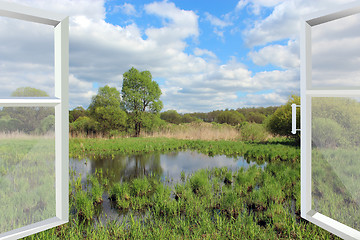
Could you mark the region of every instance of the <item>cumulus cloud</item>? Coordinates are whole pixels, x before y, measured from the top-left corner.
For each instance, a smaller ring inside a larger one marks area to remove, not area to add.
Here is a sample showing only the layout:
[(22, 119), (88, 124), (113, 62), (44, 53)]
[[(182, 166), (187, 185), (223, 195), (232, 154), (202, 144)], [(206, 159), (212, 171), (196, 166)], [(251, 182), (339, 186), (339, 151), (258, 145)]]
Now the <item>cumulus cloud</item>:
[(248, 54), (252, 61), (256, 64), (260, 66), (265, 66), (270, 64), (271, 65), (280, 67), (284, 69), (295, 68), (299, 68), (300, 64), (299, 53), (299, 45), (298, 41), (293, 40), (289, 40), (287, 45), (279, 45), (281, 44), (270, 45), (260, 49), (259, 51), (252, 51)]
[(250, 47), (267, 44), (276, 41), (284, 39), (293, 39), (298, 38), (300, 27), (300, 18), (305, 15), (342, 4), (352, 2), (352, 0), (320, 0), (316, 1), (308, 0), (290, 0), (282, 1), (254, 1), (254, 5), (261, 7), (267, 7), (272, 6), (274, 8), (271, 14), (263, 19), (253, 22), (251, 26), (243, 32), (245, 43)]
[[(311, 12), (339, 2), (340, 0), (324, 1), (297, 0), (277, 1), (238, 1), (237, 10), (249, 7), (257, 15), (257, 9), (268, 7), (273, 8), (272, 13), (262, 19), (261, 14), (243, 33), (244, 39), (248, 46), (263, 46), (251, 51), (248, 56), (256, 65), (264, 66), (270, 64), (283, 70), (251, 72), (248, 67), (234, 58), (225, 63), (218, 63), (216, 56), (211, 50), (198, 47), (191, 51), (187, 51), (189, 41), (197, 42), (200, 32), (198, 23), (199, 17), (195, 12), (178, 8), (175, 4), (169, 1), (154, 2), (144, 5), (144, 14), (152, 15), (162, 21), (162, 26), (143, 29), (134, 22), (120, 26), (105, 22), (106, 14), (103, 1), (95, 0), (65, 0), (61, 1), (49, 0), (17, 0), (17, 2), (70, 15), (70, 102), (72, 107), (79, 105), (86, 107), (97, 90), (93, 88), (95, 81), (100, 86), (107, 84), (120, 88), (122, 84), (122, 74), (133, 66), (141, 70), (150, 70), (154, 78), (164, 79), (161, 85), (165, 109), (176, 109), (181, 112), (210, 111), (215, 109), (236, 108), (245, 106), (282, 105), (290, 94), (299, 92), (299, 65), (298, 24), (300, 14)], [(21, 25), (12, 25), (5, 23), (0, 18), (0, 39), (13, 48), (0, 46), (1, 66), (0, 82), (6, 83), (0, 90), (0, 94), (10, 93), (18, 85), (39, 87), (52, 94), (53, 88), (53, 47), (51, 29), (49, 35), (46, 29), (28, 28)], [(230, 26), (231, 19), (224, 16), (216, 17), (209, 14), (209, 20), (221, 34), (223, 28)], [(343, 42), (342, 50), (351, 51), (349, 42)], [(315, 49), (320, 53), (328, 50), (322, 45)], [(273, 41), (283, 40), (287, 39), (286, 44), (278, 43), (271, 45)], [(335, 43), (327, 42), (336, 49), (342, 49)], [(238, 92), (248, 92), (245, 96), (239, 97)], [(30, 37), (23, 38), (27, 34), (34, 34)], [(358, 66), (359, 62), (353, 62), (354, 66)], [(20, 71), (23, 75), (15, 77)], [(130, 14), (132, 8), (127, 6)], [(318, 69), (322, 68), (319, 62)]]

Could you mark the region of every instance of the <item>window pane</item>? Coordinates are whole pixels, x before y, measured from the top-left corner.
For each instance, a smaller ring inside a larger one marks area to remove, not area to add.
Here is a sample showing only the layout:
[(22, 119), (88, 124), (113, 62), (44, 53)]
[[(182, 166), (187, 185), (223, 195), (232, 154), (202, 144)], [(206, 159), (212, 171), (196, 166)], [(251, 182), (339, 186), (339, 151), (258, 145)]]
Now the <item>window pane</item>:
[(354, 15), (329, 22), (312, 27), (312, 88), (318, 88), (352, 89), (354, 87), (360, 87), (360, 83), (359, 79), (360, 73), (360, 50), (359, 46), (360, 38), (360, 14)]
[(16, 89), (23, 87), (29, 87), (39, 89), (45, 92), (48, 96), (53, 97), (54, 93), (54, 27), (36, 23), (26, 22), (15, 19), (11, 19), (4, 17), (0, 17), (0, 98), (6, 98), (11, 97)]
[(55, 120), (53, 107), (5, 107), (0, 110), (0, 220), (0, 234), (17, 228), (56, 216), (55, 193), (55, 141), (54, 126)]
[(312, 197), (312, 209), (359, 231), (360, 229), (360, 147), (360, 104), (358, 98), (322, 97), (313, 97), (312, 100)]

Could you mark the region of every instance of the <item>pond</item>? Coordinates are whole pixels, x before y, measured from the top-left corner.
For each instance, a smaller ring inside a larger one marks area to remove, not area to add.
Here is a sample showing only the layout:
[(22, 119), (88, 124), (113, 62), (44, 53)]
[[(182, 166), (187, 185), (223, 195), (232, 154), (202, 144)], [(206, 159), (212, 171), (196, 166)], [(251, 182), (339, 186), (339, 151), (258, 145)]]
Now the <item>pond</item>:
[[(87, 175), (95, 173), (95, 169), (102, 169), (105, 177), (109, 179), (110, 186), (113, 182), (126, 181), (134, 178), (143, 176), (158, 175), (164, 180), (176, 182), (180, 180), (180, 173), (183, 171), (187, 175), (200, 169), (219, 167), (217, 168), (226, 167), (232, 170), (238, 169), (242, 167), (247, 168), (252, 165), (258, 165), (254, 162), (248, 161), (242, 157), (228, 157), (224, 155), (211, 156), (193, 151), (181, 151), (179, 152), (157, 153), (130, 155), (114, 155), (106, 157), (94, 157), (82, 159), (70, 158), (70, 165), (71, 169), (76, 171), (77, 175), (81, 173), (82, 181), (85, 182)], [(263, 167), (267, 164), (265, 163), (259, 166)]]
[[(266, 163), (260, 165), (255, 162), (248, 161), (242, 157), (228, 157), (224, 155), (211, 156), (193, 151), (179, 151), (181, 152), (158, 153), (158, 152), (147, 154), (125, 155), (114, 155), (106, 157), (101, 157), (97, 156), (83, 159), (70, 158), (70, 168), (75, 171), (78, 176), (81, 174), (82, 183), (86, 182), (87, 176), (95, 173), (95, 169), (102, 169), (105, 178), (109, 178), (109, 185), (121, 181), (128, 181), (134, 178), (139, 177), (153, 175), (158, 175), (167, 184), (172, 184), (180, 181), (181, 177), (181, 172), (185, 172), (186, 176), (200, 169), (208, 168), (209, 169), (216, 167), (220, 168), (225, 167), (234, 171), (242, 167), (246, 169), (254, 164), (264, 169)], [(110, 220), (117, 220), (121, 221), (127, 213), (117, 210), (109, 199), (107, 193), (103, 194), (103, 202), (97, 210), (97, 220), (105, 224)]]

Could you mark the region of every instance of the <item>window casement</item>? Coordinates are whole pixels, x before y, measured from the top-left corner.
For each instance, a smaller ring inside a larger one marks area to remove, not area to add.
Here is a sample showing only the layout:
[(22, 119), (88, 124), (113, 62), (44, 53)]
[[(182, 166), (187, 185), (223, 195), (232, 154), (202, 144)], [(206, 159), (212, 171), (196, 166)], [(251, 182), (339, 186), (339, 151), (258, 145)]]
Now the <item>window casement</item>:
[(360, 84), (360, 3), (354, 3), (339, 7), (335, 9), (314, 14), (302, 20), (301, 31), (301, 46), (300, 50), (301, 58), (301, 217), (345, 239), (360, 239)]
[[(0, 109), (11, 109), (11, 111), (22, 111), (22, 113), (44, 109), (52, 114), (48, 121), (53, 129), (51, 134), (23, 134), (28, 137), (6, 137), (6, 134), (0, 135), (0, 204), (7, 204), (1, 207), (0, 220), (0, 239), (18, 239), (68, 222), (69, 214), (69, 166), (68, 103), (69, 40), (69, 18), (62, 15), (16, 4), (0, 1), (0, 16), (24, 21), (53, 26), (54, 30), (54, 97), (10, 97), (0, 96)], [(12, 122), (16, 123), (16, 119)]]

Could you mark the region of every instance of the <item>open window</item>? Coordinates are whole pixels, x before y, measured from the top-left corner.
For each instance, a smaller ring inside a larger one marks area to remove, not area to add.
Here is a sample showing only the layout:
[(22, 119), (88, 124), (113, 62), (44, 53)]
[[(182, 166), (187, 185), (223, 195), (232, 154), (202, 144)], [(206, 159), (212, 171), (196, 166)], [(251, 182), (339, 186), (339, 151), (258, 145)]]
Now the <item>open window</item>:
[[(23, 22), (29, 22), (53, 26), (54, 46), (54, 90), (51, 96), (21, 95), (21, 93), (10, 97), (6, 94), (0, 95), (0, 147), (0, 239), (15, 239), (27, 236), (68, 222), (69, 197), (68, 143), (68, 61), (69, 49), (68, 42), (69, 28), (68, 17), (11, 3), (0, 2), (0, 16)], [(6, 49), (11, 52), (11, 46), (0, 46)], [(11, 82), (16, 84), (16, 79)], [(26, 87), (20, 90), (26, 91)]]
[(360, 239), (360, 46), (360, 4), (356, 3), (340, 7), (331, 11), (321, 12), (308, 17), (302, 22), (301, 45), (301, 216), (313, 223), (345, 239)]

